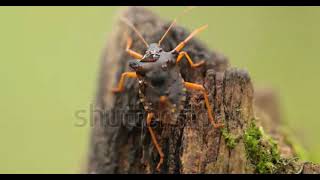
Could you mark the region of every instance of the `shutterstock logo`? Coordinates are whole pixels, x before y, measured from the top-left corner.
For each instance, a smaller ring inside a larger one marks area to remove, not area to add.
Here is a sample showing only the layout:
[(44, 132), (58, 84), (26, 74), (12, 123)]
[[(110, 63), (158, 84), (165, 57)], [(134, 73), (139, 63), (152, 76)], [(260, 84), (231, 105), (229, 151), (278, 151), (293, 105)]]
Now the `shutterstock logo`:
[[(131, 127), (140, 127), (146, 124), (146, 119), (148, 112), (144, 111), (142, 107), (138, 106), (127, 106), (119, 108), (109, 110), (96, 108), (93, 104), (89, 104), (88, 108), (79, 109), (73, 112), (74, 121), (73, 125), (76, 127), (84, 127), (88, 126), (93, 127), (101, 126), (106, 127), (118, 127), (122, 126)], [(207, 116), (207, 111), (203, 108), (196, 108), (201, 110), (196, 111), (192, 106), (188, 109), (184, 109), (180, 112), (177, 112), (176, 120), (175, 118), (168, 121), (179, 123), (182, 117), (184, 120), (187, 116), (191, 118), (187, 118), (192, 121), (193, 124), (197, 124), (196, 119), (202, 116)], [(156, 120), (152, 122), (152, 127), (157, 126), (161, 123), (157, 123), (157, 120), (163, 119), (164, 119), (168, 122), (166, 118), (171, 116), (166, 113), (162, 112), (154, 112), (155, 116), (154, 120)], [(208, 125), (210, 124), (208, 120)], [(201, 117), (202, 119), (205, 117)]]

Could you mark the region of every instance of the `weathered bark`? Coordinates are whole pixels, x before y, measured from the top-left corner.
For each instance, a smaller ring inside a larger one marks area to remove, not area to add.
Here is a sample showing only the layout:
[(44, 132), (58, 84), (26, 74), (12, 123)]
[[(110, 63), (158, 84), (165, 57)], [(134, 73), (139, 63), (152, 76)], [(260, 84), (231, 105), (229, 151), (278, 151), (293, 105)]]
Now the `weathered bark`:
[[(203, 84), (209, 92), (210, 101), (212, 105), (216, 119), (225, 122), (225, 129), (214, 129), (208, 120), (207, 113), (201, 93), (193, 92), (188, 93), (185, 109), (179, 117), (178, 125), (168, 125), (156, 126), (157, 137), (165, 154), (165, 159), (160, 173), (254, 173), (256, 170), (246, 152), (246, 145), (243, 137), (250, 124), (256, 123), (254, 114), (253, 101), (254, 94), (250, 77), (246, 71), (230, 67), (227, 59), (221, 54), (210, 50), (195, 38), (189, 42), (185, 49), (195, 61), (206, 60), (206, 65), (196, 70), (191, 69), (188, 63), (183, 60), (180, 65), (182, 77), (187, 81)], [(88, 173), (157, 173), (155, 167), (159, 159), (158, 154), (150, 140), (150, 136), (145, 126), (146, 113), (138, 100), (138, 83), (132, 79), (127, 80), (125, 92), (117, 95), (112, 94), (110, 90), (115, 85), (121, 73), (129, 70), (127, 62), (130, 58), (124, 50), (126, 41), (123, 32), (127, 32), (133, 39), (133, 49), (141, 53), (146, 49), (134, 32), (121, 22), (117, 22), (114, 33), (109, 40), (102, 59), (96, 102), (96, 108), (91, 136), (90, 149), (88, 167)], [(130, 20), (144, 36), (147, 42), (157, 42), (171, 23), (162, 21), (153, 13), (143, 8), (131, 7), (120, 14)], [(165, 50), (171, 50), (189, 35), (189, 31), (176, 25), (168, 35), (162, 44)], [(320, 172), (314, 165), (307, 164), (308, 169), (303, 169), (302, 173)], [(283, 170), (279, 173), (289, 173), (289, 171)], [(286, 146), (285, 141), (279, 146)], [(295, 172), (296, 167), (293, 167), (291, 172)], [(295, 155), (291, 152), (290, 156)]]

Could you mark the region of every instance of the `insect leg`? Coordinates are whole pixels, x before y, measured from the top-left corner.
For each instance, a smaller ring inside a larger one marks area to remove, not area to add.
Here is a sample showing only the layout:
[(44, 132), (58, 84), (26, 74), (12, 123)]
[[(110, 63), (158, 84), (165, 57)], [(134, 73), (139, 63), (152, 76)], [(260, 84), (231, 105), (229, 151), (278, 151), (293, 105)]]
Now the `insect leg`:
[(209, 104), (209, 99), (207, 93), (205, 89), (202, 85), (194, 83), (186, 82), (185, 83), (185, 87), (189, 89), (194, 90), (201, 91), (203, 93), (205, 101), (206, 107), (207, 107), (208, 115), (210, 122), (213, 124), (214, 128), (218, 128), (223, 126), (224, 125), (220, 123), (216, 123), (214, 119), (210, 103)]
[(127, 53), (134, 58), (138, 59), (142, 59), (143, 58), (143, 54), (142, 56), (141, 54), (134, 51), (130, 49), (132, 44), (132, 39), (131, 37), (127, 37), (127, 41), (126, 50)]
[(113, 89), (112, 91), (115, 92), (122, 92), (124, 89), (124, 81), (126, 77), (133, 78), (137, 78), (136, 72), (125, 72), (121, 74), (121, 77), (119, 83), (118, 82), (118, 87)]
[(190, 39), (203, 30), (208, 27), (208, 25), (204, 25), (204, 26), (198, 28), (193, 31), (185, 40), (178, 44), (178, 45), (173, 51), (179, 52), (186, 44)]
[(163, 162), (164, 155), (161, 149), (160, 145), (159, 145), (154, 132), (153, 131), (152, 127), (150, 126), (152, 118), (154, 117), (154, 113), (148, 113), (147, 118), (147, 126), (149, 131), (151, 135), (152, 141), (156, 148), (160, 156), (160, 160), (157, 166), (157, 170), (160, 171), (160, 167)]
[(204, 61), (202, 61), (198, 63), (193, 63), (192, 59), (190, 57), (187, 53), (188, 52), (182, 51), (181, 51), (178, 56), (176, 62), (177, 63), (179, 63), (182, 59), (184, 55), (187, 59), (192, 68), (196, 68), (204, 64)]

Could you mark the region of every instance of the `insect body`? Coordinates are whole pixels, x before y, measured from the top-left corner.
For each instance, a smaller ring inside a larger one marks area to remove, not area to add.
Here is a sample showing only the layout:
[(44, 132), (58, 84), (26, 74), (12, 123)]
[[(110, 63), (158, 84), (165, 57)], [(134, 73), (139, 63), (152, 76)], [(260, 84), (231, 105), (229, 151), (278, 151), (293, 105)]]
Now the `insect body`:
[(133, 69), (134, 69), (139, 80), (139, 93), (140, 99), (144, 106), (144, 109), (148, 112), (157, 112), (163, 116), (167, 116), (162, 118), (168, 121), (164, 123), (175, 124), (179, 111), (183, 104), (185, 100), (186, 94), (183, 80), (179, 72), (180, 72), (179, 68), (176, 64), (176, 57), (177, 55), (170, 52), (165, 52), (155, 44), (150, 44), (149, 49), (143, 59), (139, 61), (135, 60), (131, 60), (128, 65)]
[(122, 74), (117, 88), (113, 89), (113, 92), (122, 92), (124, 89), (125, 78), (137, 78), (139, 81), (139, 93), (140, 99), (144, 106), (144, 108), (148, 114), (147, 117), (147, 126), (154, 144), (160, 156), (160, 160), (157, 166), (158, 171), (163, 161), (164, 155), (151, 126), (150, 126), (152, 119), (156, 117), (159, 112), (165, 116), (160, 119), (167, 122), (163, 123), (170, 123), (174, 124), (180, 111), (183, 107), (184, 102), (186, 99), (186, 89), (201, 91), (204, 97), (209, 119), (215, 128), (220, 127), (224, 125), (215, 122), (212, 111), (205, 88), (200, 84), (185, 82), (180, 73), (178, 64), (185, 56), (192, 68), (196, 68), (204, 64), (204, 60), (198, 63), (194, 63), (187, 53), (188, 52), (181, 51), (188, 41), (195, 35), (206, 28), (207, 25), (200, 27), (194, 31), (172, 51), (167, 52), (162, 49), (160, 45), (162, 40), (175, 22), (175, 20), (170, 26), (164, 35), (158, 43), (147, 44), (138, 31), (128, 21), (127, 24), (133, 28), (133, 29), (143, 41), (147, 47), (147, 49), (144, 55), (142, 55), (130, 49), (133, 40), (128, 36), (126, 49), (127, 53), (136, 59), (129, 61), (129, 65), (135, 72), (125, 72)]

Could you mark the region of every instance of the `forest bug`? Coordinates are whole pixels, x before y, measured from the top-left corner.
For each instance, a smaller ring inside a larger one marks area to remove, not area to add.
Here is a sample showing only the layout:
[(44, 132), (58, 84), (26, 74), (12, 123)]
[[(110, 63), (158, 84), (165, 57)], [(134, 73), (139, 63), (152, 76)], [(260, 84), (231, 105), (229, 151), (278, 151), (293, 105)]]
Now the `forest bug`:
[(205, 60), (194, 64), (187, 52), (183, 51), (182, 50), (191, 38), (195, 36), (198, 33), (207, 28), (207, 24), (194, 30), (185, 40), (181, 42), (172, 50), (168, 52), (164, 51), (161, 47), (161, 42), (176, 22), (176, 18), (171, 24), (158, 43), (154, 43), (148, 44), (139, 32), (127, 19), (122, 19), (126, 24), (131, 27), (142, 41), (146, 45), (147, 49), (143, 55), (130, 49), (132, 44), (132, 40), (129, 36), (127, 39), (126, 52), (135, 59), (129, 61), (129, 66), (135, 71), (131, 72), (126, 72), (122, 73), (118, 86), (112, 91), (116, 93), (124, 91), (125, 78), (137, 78), (139, 81), (139, 94), (140, 100), (144, 106), (144, 108), (147, 113), (147, 126), (151, 135), (152, 141), (156, 148), (160, 156), (160, 160), (157, 166), (158, 172), (163, 162), (164, 154), (157, 140), (154, 132), (151, 126), (151, 122), (158, 112), (165, 112), (167, 118), (176, 118), (184, 104), (186, 99), (186, 89), (201, 91), (203, 94), (208, 115), (210, 121), (215, 128), (223, 127), (223, 124), (215, 122), (211, 107), (206, 90), (203, 85), (189, 82), (185, 82), (180, 73), (178, 63), (185, 57), (193, 69), (197, 68), (205, 63)]

